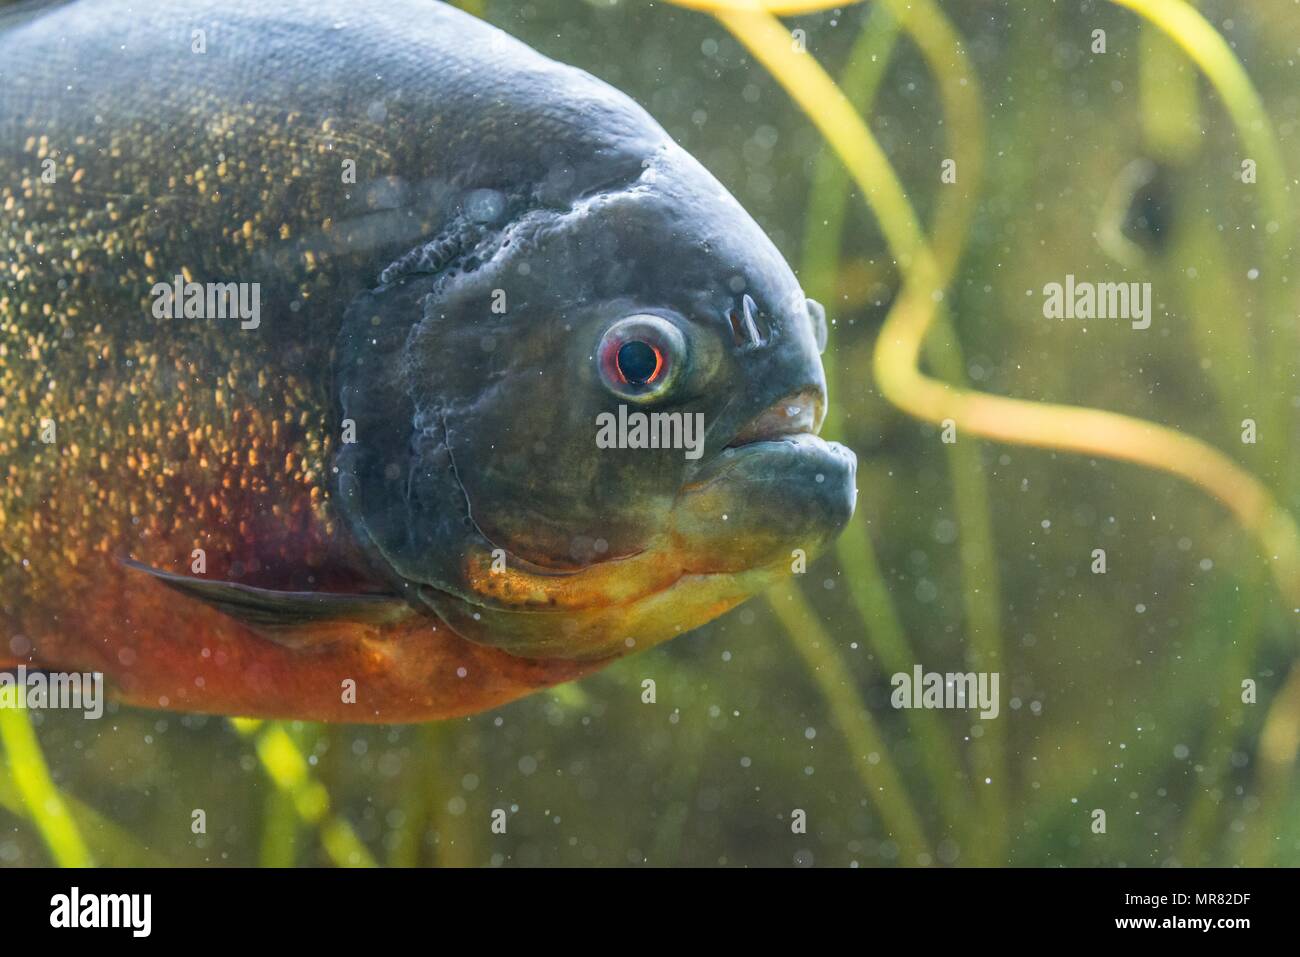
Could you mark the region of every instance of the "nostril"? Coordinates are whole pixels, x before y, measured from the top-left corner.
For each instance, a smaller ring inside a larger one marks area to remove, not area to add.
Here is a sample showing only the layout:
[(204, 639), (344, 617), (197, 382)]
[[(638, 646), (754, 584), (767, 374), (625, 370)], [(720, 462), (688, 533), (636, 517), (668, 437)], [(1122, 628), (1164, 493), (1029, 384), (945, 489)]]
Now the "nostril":
[(739, 347), (744, 346), (748, 341), (748, 335), (743, 322), (743, 319), (739, 311), (735, 309), (730, 309), (727, 314), (727, 318), (730, 325), (734, 344)]
[(754, 345), (759, 346), (765, 344), (767, 340), (767, 331), (761, 315), (755, 302), (750, 295), (745, 294), (742, 299), (742, 308), (746, 328)]
[(770, 326), (766, 318), (748, 293), (742, 297), (740, 308), (731, 310), (728, 314), (733, 340), (737, 346), (743, 349), (752, 349), (766, 345), (770, 337)]

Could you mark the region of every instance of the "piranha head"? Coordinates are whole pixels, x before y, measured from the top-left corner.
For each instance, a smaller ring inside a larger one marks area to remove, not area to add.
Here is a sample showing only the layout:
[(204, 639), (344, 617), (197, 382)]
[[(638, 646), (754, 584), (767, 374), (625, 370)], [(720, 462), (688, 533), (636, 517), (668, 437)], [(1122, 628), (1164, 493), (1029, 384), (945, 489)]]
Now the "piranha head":
[(340, 497), (352, 525), (413, 604), (430, 609), (468, 639), (529, 657), (599, 658), (644, 648), (698, 626), (749, 597), (834, 540), (854, 513), (856, 459), (850, 450), (817, 437), (828, 404), (820, 352), (827, 338), (823, 309), (804, 295), (792, 271), (759, 226), (696, 161), (665, 137), (645, 152), (609, 161), (598, 188), (570, 182), (560, 200), (544, 187), (513, 193), (486, 187), (466, 190), (448, 230), (396, 264), (350, 309), (339, 351), (342, 415), (355, 421), (357, 441), (339, 453)]

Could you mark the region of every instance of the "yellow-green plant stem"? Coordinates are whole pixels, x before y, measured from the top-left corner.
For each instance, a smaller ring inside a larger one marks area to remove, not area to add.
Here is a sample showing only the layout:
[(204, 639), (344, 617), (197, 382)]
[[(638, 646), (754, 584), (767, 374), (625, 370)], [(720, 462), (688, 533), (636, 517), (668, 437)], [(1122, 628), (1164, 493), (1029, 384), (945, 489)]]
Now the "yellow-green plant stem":
[[(1297, 454), (1290, 401), (1294, 391), (1297, 330), (1287, 330), (1285, 321), (1295, 322), (1283, 281), (1286, 274), (1293, 231), (1285, 168), (1278, 140), (1257, 91), (1229, 45), (1203, 15), (1182, 0), (1113, 0), (1116, 4), (1131, 9), (1167, 34), (1204, 73), (1225, 105), (1236, 128), (1246, 158), (1255, 159), (1263, 210), (1272, 221), (1265, 224), (1264, 239), (1271, 267), (1265, 275), (1264, 307), (1270, 327), (1281, 327), (1283, 341), (1264, 351), (1270, 357), (1267, 382), (1274, 399), (1270, 444), (1280, 447), (1282, 493), (1294, 501)], [(1294, 666), (1267, 714), (1261, 736), (1256, 784), (1262, 807), (1280, 807), (1283, 784), (1293, 772), (1300, 743), (1300, 670)], [(1293, 612), (1300, 603), (1300, 562), (1293, 560), (1283, 572), (1292, 576), (1292, 588), (1280, 588)], [(1248, 855), (1257, 861), (1265, 858), (1267, 844), (1260, 836), (1263, 827), (1255, 826), (1255, 837), (1248, 845)]]
[[(270, 790), (266, 797), (262, 825), (262, 834), (259, 856), (261, 866), (271, 868), (286, 868), (294, 866), (297, 859), (299, 839), (302, 829), (293, 795), (289, 790), (276, 787)], [(302, 735), (295, 732), (293, 724), (281, 725), (300, 751), (302, 747)]]
[[(1157, 258), (1140, 253), (1138, 265), (1155, 270), (1167, 288), (1176, 288), (1190, 267), (1207, 276), (1217, 265), (1221, 274), (1208, 284), (1184, 295), (1179, 312), (1190, 319), (1199, 354), (1215, 357), (1208, 371), (1220, 406), (1230, 411), (1231, 429), (1251, 405), (1260, 386), (1248, 391), (1256, 356), (1239, 304), (1249, 299), (1230, 263), (1234, 262), (1209, 211), (1189, 211), (1174, 222), (1165, 253)], [(1208, 864), (1222, 816), (1234, 739), (1240, 733), (1251, 706), (1241, 703), (1241, 678), (1250, 674), (1264, 626), (1258, 602), (1266, 600), (1265, 583), (1248, 569), (1239, 586), (1239, 619), (1223, 652), (1221, 684), (1214, 722), (1199, 748), (1197, 788), (1185, 816), (1179, 857), (1186, 867)], [(1147, 151), (1167, 163), (1185, 166), (1198, 147), (1200, 125), (1193, 64), (1159, 26), (1143, 21), (1142, 104)], [(1264, 786), (1261, 773), (1259, 810), (1251, 818), (1242, 850), (1246, 860), (1259, 864), (1270, 819), (1268, 794), (1276, 794), (1278, 789)], [(1260, 771), (1271, 767), (1266, 760), (1259, 760)], [(1256, 445), (1261, 457), (1266, 450)]]
[[(916, 662), (879, 565), (864, 516), (859, 515), (837, 542), (836, 551), (853, 603), (865, 627), (867, 643), (887, 673), (908, 673)], [(847, 171), (833, 151), (824, 150), (818, 158), (812, 179), (801, 261), (801, 280), (808, 295), (830, 306), (833, 313), (850, 186)], [(939, 812), (949, 828), (962, 829), (969, 797), (962, 766), (940, 716), (926, 709), (911, 709), (907, 713)], [(867, 114), (890, 62), (901, 24), (885, 4), (878, 4), (872, 9), (851, 50), (839, 84), (859, 113)], [(823, 430), (832, 437), (840, 437), (837, 407), (832, 401)], [(828, 392), (834, 399), (837, 374), (833, 360), (826, 365)], [(839, 354), (831, 347), (827, 352), (833, 359)], [(966, 837), (958, 832), (963, 846)], [(832, 341), (840, 335), (833, 331)]]
[[(848, 101), (810, 57), (794, 55), (786, 33), (758, 4), (719, 4), (693, 0), (690, 5), (710, 10), (734, 32), (783, 84), (841, 156), (874, 210), (907, 278), (877, 342), (874, 360), (877, 382), (885, 396), (910, 414), (935, 423), (950, 419), (963, 431), (1009, 443), (1064, 450), (1135, 463), (1181, 477), (1214, 496), (1258, 543), (1278, 589), (1292, 607), (1300, 606), (1300, 537), (1294, 521), (1259, 479), (1207, 443), (1144, 420), (1104, 411), (1012, 399), (958, 389), (920, 373), (919, 360), (946, 284), (945, 270), (926, 245), (921, 228), (885, 155)], [(1258, 97), (1224, 41), (1195, 10), (1179, 0), (1116, 0), (1166, 30), (1206, 73), (1226, 103), (1248, 151), (1257, 154), (1270, 179), (1261, 193), (1273, 219), (1265, 231), (1276, 262), (1284, 262), (1289, 245), (1290, 217), (1285, 205), (1285, 180), (1278, 150)], [(1290, 351), (1274, 349), (1276, 367), (1269, 380), (1282, 386), (1289, 382)], [(788, 6), (775, 4), (767, 8), (786, 13)], [(1276, 740), (1289, 743), (1291, 737), (1280, 731)], [(1280, 717), (1276, 726), (1285, 729), (1290, 725)], [(1287, 418), (1274, 415), (1279, 426)]]
[(1271, 862), (1277, 840), (1276, 831), (1270, 828), (1270, 822), (1277, 821), (1287, 798), (1287, 785), (1292, 777), (1300, 744), (1300, 667), (1292, 666), (1284, 684), (1278, 689), (1274, 705), (1270, 708), (1261, 731), (1257, 752), (1256, 795), (1260, 804), (1253, 818), (1244, 851), (1244, 863), (1250, 866), (1263, 866)]
[(1266, 586), (1257, 572), (1247, 577), (1240, 586), (1242, 593), (1238, 602), (1240, 619), (1234, 626), (1230, 645), (1223, 650), (1224, 656), (1220, 673), (1217, 713), (1206, 739), (1200, 744), (1199, 751), (1204, 757), (1198, 762), (1202, 767), (1198, 774), (1198, 789), (1185, 816), (1180, 852), (1183, 865), (1193, 867), (1209, 864), (1201, 857), (1211, 843), (1215, 826), (1221, 814), (1222, 785), (1228, 777), (1233, 738), (1243, 725), (1245, 705), (1241, 702), (1241, 678), (1249, 674), (1260, 627), (1260, 600)]
[(1138, 64), (1140, 115), (1142, 123), (1144, 152), (1163, 163), (1185, 166), (1193, 160), (1202, 144), (1197, 73), (1176, 43), (1163, 30), (1146, 20), (1141, 26)]
[(1279, 228), (1265, 234), (1265, 242), (1272, 250), (1276, 262), (1281, 263), (1288, 257), (1291, 238), (1292, 220), (1287, 194), (1287, 180), (1280, 147), (1263, 105), (1248, 76), (1228, 44), (1203, 15), (1183, 0), (1112, 0), (1116, 5), (1133, 10), (1167, 34), (1202, 71), (1222, 100), (1236, 128), (1247, 158), (1256, 159), (1263, 206)]
[(941, 271), (891, 165), (875, 139), (834, 84), (809, 56), (790, 53), (788, 33), (764, 14), (718, 14), (777, 76), (839, 153), (875, 211), (900, 264), (911, 269), (878, 339), (874, 359), (877, 383), (887, 398), (915, 417), (938, 423), (951, 418), (962, 431), (1008, 443), (1064, 450), (1143, 465), (1185, 479), (1221, 501), (1243, 528), (1257, 538), (1279, 590), (1300, 606), (1300, 538), (1294, 522), (1258, 480), (1208, 443), (1144, 420), (1100, 410), (1015, 399), (959, 389), (925, 376), (917, 364), (943, 291)]
[(1138, 464), (1176, 475), (1208, 492), (1229, 510), (1240, 525), (1258, 541), (1280, 592), (1292, 603), (1300, 603), (1300, 539), (1293, 519), (1255, 477), (1207, 443), (1171, 429), (1116, 413), (1047, 403), (1030, 402), (956, 390), (902, 364), (916, 360), (930, 306), (925, 302), (936, 290), (908, 289), (882, 334), (876, 355), (876, 367), (883, 391), (913, 415), (935, 421), (950, 419), (969, 432), (1008, 443), (1060, 449)]
[[(957, 181), (942, 186), (931, 232), (941, 287), (948, 285), (962, 256), (982, 178), (984, 132), (982, 100), (978, 78), (963, 49), (961, 39), (935, 0), (886, 0), (922, 54), (937, 82), (950, 159), (954, 161)], [(959, 563), (968, 636), (967, 657), (975, 671), (1004, 672), (999, 578), (986, 475), (979, 442), (959, 441), (946, 446), (959, 524)], [(985, 865), (1005, 863), (1009, 793), (1005, 722), (978, 723), (982, 737), (973, 739), (971, 751), (980, 809), (974, 860)], [(965, 364), (957, 337), (942, 303), (936, 303), (932, 334), (926, 344), (928, 357), (937, 374), (950, 384), (966, 383)]]
[(793, 16), (809, 14), (852, 5), (861, 0), (671, 0), (678, 6), (710, 13), (725, 12), (748, 12), (759, 11), (778, 16)]
[(421, 745), (426, 761), (425, 775), (428, 785), (428, 823), (438, 834), (435, 857), (437, 866), (454, 868), (471, 867), (479, 863), (479, 850), (475, 844), (475, 829), (467, 824), (464, 815), (453, 815), (448, 804), (448, 795), (454, 793), (454, 783), (460, 779), (465, 770), (482, 770), (473, 764), (467, 769), (455, 753), (454, 728), (465, 726), (449, 722), (433, 722), (422, 727), (420, 733)]
[(1113, 0), (1117, 5), (1133, 10), (1167, 35), (1199, 67), (1218, 94), (1234, 124), (1245, 159), (1255, 160), (1258, 186), (1236, 185), (1241, 190), (1259, 189), (1263, 217), (1264, 248), (1269, 260), (1262, 271), (1264, 328), (1281, 332), (1281, 342), (1266, 350), (1266, 384), (1273, 403), (1264, 422), (1268, 432), (1263, 441), (1278, 451), (1272, 471), (1277, 488), (1284, 496), (1292, 496), (1295, 490), (1286, 488), (1286, 483), (1296, 472), (1294, 413), (1291, 406), (1300, 334), (1285, 282), (1293, 231), (1286, 170), (1278, 140), (1260, 98), (1243, 67), (1228, 44), (1206, 18), (1184, 0)]
[(11, 776), (26, 808), (28, 816), (41, 835), (55, 863), (63, 867), (88, 867), (94, 863), (79, 829), (50, 773), (28, 715), (21, 690), (12, 684), (0, 690), (0, 741), (3, 745)]
[(411, 754), (404, 767), (398, 802), (401, 823), (389, 840), (386, 864), (391, 867), (413, 868), (421, 865), (423, 840), (428, 818), (429, 805), (436, 797), (429, 785), (428, 779), (429, 752), (422, 744), (423, 737), (417, 729), (417, 744), (411, 748)]
[[(801, 258), (800, 281), (809, 295), (827, 305), (830, 318), (834, 318), (837, 301), (836, 290), (847, 211), (850, 182), (846, 169), (832, 150), (823, 149), (815, 164), (808, 201)], [(868, 113), (891, 60), (900, 26), (885, 4), (876, 4), (859, 32), (838, 83), (858, 113)], [(834, 399), (839, 372), (833, 360), (825, 364), (828, 391)], [(824, 429), (833, 435), (838, 424), (838, 407), (832, 403), (827, 410)], [(835, 327), (832, 323), (831, 337), (836, 338)]]
[(290, 868), (296, 864), (298, 836), (301, 829), (293, 798), (290, 792), (274, 787), (266, 796), (263, 813), (261, 842), (259, 852), (259, 864), (265, 868)]
[[(876, 213), (899, 268), (909, 277), (920, 271), (936, 302), (949, 272), (956, 266), (969, 215), (969, 204), (952, 200), (942, 203), (936, 215), (936, 233), (953, 239), (944, 245), (942, 264), (931, 252), (905, 194), (885, 156), (852, 104), (811, 57), (797, 49), (787, 31), (767, 13), (715, 11), (715, 16), (767, 67), (809, 116), (838, 153)], [(1001, 644), (995, 564), (983, 477), (976, 446), (968, 440), (963, 447), (950, 450), (963, 534), (962, 559), (964, 597), (971, 634), (971, 654), (986, 670), (1001, 671)], [(961, 63), (960, 43), (936, 6), (899, 3), (892, 8), (937, 74), (947, 109), (955, 110), (952, 136), (960, 135), (957, 126), (974, 127), (974, 142), (980, 142), (979, 107), (974, 76), (953, 63)], [(1006, 825), (1005, 732), (999, 726), (973, 749), (978, 775), (985, 783), (979, 792), (985, 820), (976, 860), (987, 863), (1001, 858)], [(963, 378), (955, 339), (946, 328), (934, 348), (947, 373)], [(971, 184), (978, 182), (979, 153), (967, 151), (957, 163), (959, 183), (964, 169)], [(931, 307), (927, 327), (935, 317)], [(877, 369), (878, 385), (885, 388)]]
[[(1231, 642), (1222, 649), (1222, 686), (1214, 724), (1201, 745), (1198, 776), (1199, 788), (1185, 816), (1180, 858), (1187, 867), (1212, 863), (1207, 853), (1216, 846), (1224, 854), (1229, 848), (1215, 841), (1215, 829), (1222, 821), (1224, 799), (1221, 786), (1231, 773), (1232, 744), (1244, 724), (1244, 715), (1254, 708), (1240, 701), (1240, 680), (1251, 672), (1265, 627), (1259, 603), (1269, 600), (1268, 583), (1248, 566), (1237, 575), (1244, 600), (1240, 601), (1240, 620), (1232, 629)], [(1215, 357), (1210, 370), (1212, 386), (1223, 409), (1248, 408), (1253, 356), (1236, 307), (1246, 297), (1238, 281), (1229, 276), (1219, 276), (1207, 287), (1188, 292), (1179, 308), (1191, 321), (1200, 354)], [(1164, 267), (1160, 275), (1173, 287), (1192, 265), (1206, 275), (1214, 265), (1233, 261), (1209, 212), (1187, 214), (1174, 226), (1168, 250), (1157, 265)], [(1268, 831), (1264, 777), (1266, 760), (1256, 760), (1262, 778), (1257, 787), (1262, 808), (1251, 817), (1242, 851), (1248, 861), (1261, 845), (1254, 839)]]
[[(93, 808), (69, 794), (62, 794), (62, 799), (88, 846), (92, 860), (113, 867), (155, 867), (166, 866), (168, 862), (160, 855), (142, 844), (123, 827), (103, 816)], [(8, 770), (0, 767), (0, 807), (23, 820), (31, 821), (30, 809)]]
[(251, 738), (259, 760), (273, 785), (289, 796), (299, 817), (305, 824), (319, 829), (321, 843), (330, 859), (339, 867), (376, 866), (375, 860), (347, 822), (331, 813), (329, 794), (325, 787), (313, 778), (307, 761), (290, 735), (279, 722), (265, 722), (249, 719), (232, 719), (232, 723), (240, 734)]
[(797, 586), (783, 590), (769, 592), (769, 602), (811, 671), (829, 704), (838, 726), (847, 741), (853, 762), (883, 823), (899, 847), (900, 857), (904, 864), (928, 864), (934, 861), (920, 819), (915, 813), (901, 779), (889, 756), (883, 737), (857, 690), (851, 672)]
[[(878, 657), (883, 672), (887, 674), (910, 673), (916, 660), (893, 605), (893, 600), (880, 568), (865, 520), (859, 517), (846, 529), (837, 545), (837, 552), (852, 601), (865, 626), (869, 646)], [(937, 715), (925, 709), (908, 709), (906, 718), (916, 737), (922, 765), (930, 781), (936, 806), (947, 827), (951, 828), (964, 846), (972, 830), (966, 825), (969, 796), (965, 772), (949, 737), (948, 729)], [(781, 600), (771, 595), (772, 602)]]

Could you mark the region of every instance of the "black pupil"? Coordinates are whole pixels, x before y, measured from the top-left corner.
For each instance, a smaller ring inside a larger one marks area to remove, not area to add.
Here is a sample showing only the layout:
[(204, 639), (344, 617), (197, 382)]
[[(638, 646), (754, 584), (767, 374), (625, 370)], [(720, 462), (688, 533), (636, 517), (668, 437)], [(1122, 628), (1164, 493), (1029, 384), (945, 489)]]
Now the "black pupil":
[(647, 384), (655, 372), (658, 365), (657, 355), (653, 347), (644, 341), (634, 340), (621, 345), (617, 354), (617, 363), (620, 372), (629, 383), (637, 385)]

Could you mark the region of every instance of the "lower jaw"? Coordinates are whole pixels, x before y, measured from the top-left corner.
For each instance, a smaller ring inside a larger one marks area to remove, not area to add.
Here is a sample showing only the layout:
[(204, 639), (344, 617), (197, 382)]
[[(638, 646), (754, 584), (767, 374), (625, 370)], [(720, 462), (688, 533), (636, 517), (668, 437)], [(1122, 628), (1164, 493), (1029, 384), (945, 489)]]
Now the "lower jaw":
[(430, 603), (440, 618), (461, 637), (478, 644), (494, 647), (520, 658), (589, 661), (619, 657), (647, 649), (691, 631), (715, 619), (789, 573), (788, 562), (744, 569), (684, 573), (667, 586), (625, 603), (595, 606), (567, 611), (531, 611), (480, 606), (443, 595), (444, 600)]
[[(631, 589), (619, 588), (614, 592), (638, 592), (637, 582), (654, 589), (624, 601), (599, 602), (568, 610), (528, 610), (457, 600), (437, 603), (436, 611), (462, 637), (526, 658), (597, 660), (643, 650), (690, 631), (714, 619), (792, 572), (794, 565), (822, 551), (845, 528), (854, 510), (856, 461), (851, 451), (809, 435), (753, 443), (715, 457), (683, 491), (672, 514), (671, 528), (655, 548), (623, 563), (611, 563), (610, 573), (632, 576)], [(686, 570), (673, 580), (676, 568)]]
[(792, 560), (821, 552), (846, 528), (853, 515), (856, 499), (854, 459), (829, 447), (824, 454), (800, 454), (794, 463), (787, 459), (787, 450), (775, 450), (782, 468), (776, 468), (763, 449), (685, 490), (674, 511), (673, 528), (684, 567), (735, 574), (768, 566), (789, 571)]
[(684, 635), (717, 619), (787, 575), (789, 570), (784, 565), (733, 571), (685, 574), (671, 586), (621, 609), (618, 618), (601, 623), (587, 633), (580, 652), (571, 656), (580, 659), (623, 656), (652, 648), (664, 642)]

